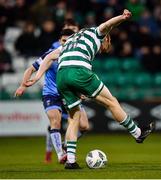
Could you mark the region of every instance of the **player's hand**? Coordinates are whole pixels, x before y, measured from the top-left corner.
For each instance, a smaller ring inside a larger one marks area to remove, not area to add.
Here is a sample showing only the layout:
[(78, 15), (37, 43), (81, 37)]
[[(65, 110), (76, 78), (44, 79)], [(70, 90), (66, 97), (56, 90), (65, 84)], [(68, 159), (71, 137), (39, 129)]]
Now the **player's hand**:
[(14, 95), (14, 97), (18, 97), (23, 95), (26, 89), (26, 87), (24, 86), (20, 86), (16, 91)]
[(32, 80), (28, 80), (25, 84), (26, 87), (29, 87), (35, 84), (37, 81), (36, 79), (30, 79)]
[(124, 10), (124, 11), (122, 15), (124, 20), (125, 20), (129, 19), (132, 15), (132, 14), (129, 10), (125, 9)]

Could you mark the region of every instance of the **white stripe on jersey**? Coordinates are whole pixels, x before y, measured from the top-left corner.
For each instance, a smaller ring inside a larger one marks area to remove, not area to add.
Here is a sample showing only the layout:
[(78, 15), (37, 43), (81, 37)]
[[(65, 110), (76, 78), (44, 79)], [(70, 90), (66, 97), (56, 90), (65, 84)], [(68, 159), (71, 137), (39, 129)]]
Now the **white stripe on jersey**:
[(77, 51), (69, 51), (64, 53), (60, 56), (59, 61), (60, 63), (61, 61), (61, 59), (65, 57), (74, 56), (79, 56), (84, 58), (88, 60), (89, 58), (90, 57), (86, 56), (86, 54), (81, 53), (83, 52)]
[[(96, 55), (95, 54), (93, 44), (91, 41), (84, 37), (84, 39), (85, 43), (91, 47), (92, 52), (92, 56)], [(88, 59), (91, 61), (93, 59)]]
[(85, 45), (83, 44), (78, 43), (77, 46), (78, 47), (86, 51), (87, 52), (89, 57), (87, 58), (92, 58)]
[(74, 65), (79, 66), (83, 66), (90, 70), (92, 69), (92, 66), (88, 63), (84, 61), (74, 60), (70, 60), (66, 61), (62, 61), (59, 65), (58, 68), (59, 69), (64, 66), (73, 66)]
[[(88, 67), (86, 68), (91, 69), (91, 63), (90, 63), (93, 59), (95, 55), (98, 51), (101, 45), (101, 41), (98, 36), (97, 38), (97, 32), (99, 35), (99, 29), (93, 28), (85, 29), (83, 29), (79, 32), (70, 37), (65, 44), (65, 45), (59, 58), (59, 64), (60, 62), (59, 69), (61, 65), (62, 67), (62, 62), (65, 61), (63, 66), (68, 65), (67, 62), (72, 62), (73, 61), (74, 64), (71, 63), (70, 65), (74, 65), (78, 64), (80, 67), (80, 61), (83, 61), (82, 66)], [(81, 49), (77, 49), (77, 50), (74, 49), (78, 47), (81, 48)], [(78, 56), (78, 59), (74, 58), (74, 56)], [(80, 50), (82, 49), (83, 50), (86, 52), (84, 54), (84, 52)], [(88, 62), (89, 60), (89, 65), (87, 66)], [(95, 31), (90, 31), (90, 30), (94, 30)], [(68, 59), (72, 59), (72, 60), (68, 60)], [(71, 48), (70, 46), (71, 44)], [(65, 58), (66, 56), (66, 60)], [(82, 60), (81, 58), (82, 56)], [(79, 42), (80, 41), (82, 42)], [(68, 58), (69, 57), (71, 58)]]
[(90, 36), (93, 38), (95, 42), (97, 47), (97, 52), (101, 44), (95, 33), (91, 32), (87, 30), (86, 32), (85, 30), (85, 34), (86, 34)]

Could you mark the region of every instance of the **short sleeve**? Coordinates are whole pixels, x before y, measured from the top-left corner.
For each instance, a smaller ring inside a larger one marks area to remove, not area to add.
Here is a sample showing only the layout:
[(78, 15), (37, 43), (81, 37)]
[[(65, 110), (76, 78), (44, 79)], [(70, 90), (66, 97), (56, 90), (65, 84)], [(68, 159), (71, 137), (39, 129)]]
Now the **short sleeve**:
[(106, 35), (102, 35), (99, 29), (99, 27), (97, 27), (96, 30), (96, 35), (98, 39), (103, 40), (105, 36)]
[(38, 70), (41, 63), (42, 63), (43, 59), (41, 58), (39, 58), (32, 64), (35, 69)]

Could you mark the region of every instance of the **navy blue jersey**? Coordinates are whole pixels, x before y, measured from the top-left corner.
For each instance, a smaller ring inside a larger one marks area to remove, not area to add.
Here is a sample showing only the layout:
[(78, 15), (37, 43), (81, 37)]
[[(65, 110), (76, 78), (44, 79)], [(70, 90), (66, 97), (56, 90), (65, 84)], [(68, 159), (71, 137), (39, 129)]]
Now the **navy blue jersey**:
[[(58, 66), (58, 62), (56, 61), (55, 60), (47, 71), (46, 70), (44, 84), (42, 94), (45, 95), (49, 95), (56, 96), (54, 97), (60, 96), (57, 89), (56, 81), (56, 77)], [(47, 54), (48, 54), (55, 49), (57, 49), (60, 45), (59, 41), (58, 41), (54, 43), (53, 43), (50, 49), (46, 52), (32, 64), (36, 70), (38, 70), (41, 63)]]

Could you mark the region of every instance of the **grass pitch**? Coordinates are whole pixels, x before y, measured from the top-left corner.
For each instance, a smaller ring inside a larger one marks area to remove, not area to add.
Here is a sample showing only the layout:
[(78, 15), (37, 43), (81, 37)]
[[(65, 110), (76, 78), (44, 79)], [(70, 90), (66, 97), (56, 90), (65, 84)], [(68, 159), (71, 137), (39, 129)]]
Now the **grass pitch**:
[[(138, 178), (151, 179), (161, 179), (161, 134), (153, 134), (146, 140), (144, 144), (138, 144), (132, 139), (130, 135), (111, 134), (97, 135), (86, 134), (83, 138), (79, 140), (77, 148), (78, 162), (83, 169), (77, 170), (65, 170), (63, 165), (59, 164), (56, 159), (55, 153), (53, 153), (53, 162), (50, 164), (44, 164), (45, 141), (45, 137), (9, 138), (0, 138), (0, 178), (25, 179), (31, 178), (38, 179), (81, 179), (108, 179), (112, 178), (127, 179), (125, 178), (132, 179)], [(103, 169), (88, 169), (85, 163), (85, 157), (88, 152), (94, 149), (99, 149), (105, 152), (108, 158), (108, 165)]]

